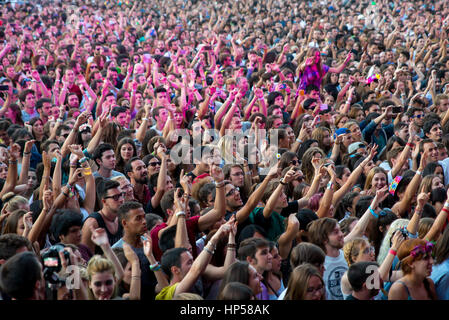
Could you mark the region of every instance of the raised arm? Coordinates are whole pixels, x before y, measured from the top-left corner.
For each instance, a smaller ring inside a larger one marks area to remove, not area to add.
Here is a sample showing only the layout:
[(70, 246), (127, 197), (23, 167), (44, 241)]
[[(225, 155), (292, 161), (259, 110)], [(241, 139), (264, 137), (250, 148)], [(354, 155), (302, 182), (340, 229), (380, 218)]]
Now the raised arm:
[(123, 249), (125, 256), (127, 260), (131, 265), (131, 280), (129, 294), (129, 300), (140, 300), (141, 294), (141, 271), (139, 258), (130, 245), (125, 242), (123, 244)]
[(279, 198), (283, 191), (284, 193), (284, 186), (288, 185), (293, 179), (295, 174), (295, 170), (291, 167), (290, 169), (280, 181), (277, 187), (268, 199), (263, 211), (263, 215), (265, 219), (268, 219), (271, 215), (273, 211), (279, 203)]
[(283, 260), (287, 259), (289, 256), (292, 247), (292, 243), (293, 241), (296, 237), (299, 231), (300, 224), (296, 216), (296, 214), (290, 214), (288, 218), (288, 221), (287, 226), (285, 232), (281, 234), (278, 240), (279, 248), (279, 254)]
[(336, 175), (334, 169), (329, 166), (324, 168), (328, 171), (328, 172), (331, 178), (327, 185), (326, 189), (322, 198), (320, 201), (319, 210), (318, 208), (317, 214), (320, 218), (328, 216), (330, 207), (332, 203), (333, 193), (334, 193), (333, 188), (335, 184), (336, 180)]

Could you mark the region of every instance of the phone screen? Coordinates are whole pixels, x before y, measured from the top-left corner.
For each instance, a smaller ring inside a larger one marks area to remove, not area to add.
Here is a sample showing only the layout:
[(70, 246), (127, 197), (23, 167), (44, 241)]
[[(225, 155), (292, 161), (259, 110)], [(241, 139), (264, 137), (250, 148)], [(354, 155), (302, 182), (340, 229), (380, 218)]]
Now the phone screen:
[(54, 257), (48, 257), (44, 259), (44, 265), (48, 267), (57, 267), (58, 265), (58, 259)]

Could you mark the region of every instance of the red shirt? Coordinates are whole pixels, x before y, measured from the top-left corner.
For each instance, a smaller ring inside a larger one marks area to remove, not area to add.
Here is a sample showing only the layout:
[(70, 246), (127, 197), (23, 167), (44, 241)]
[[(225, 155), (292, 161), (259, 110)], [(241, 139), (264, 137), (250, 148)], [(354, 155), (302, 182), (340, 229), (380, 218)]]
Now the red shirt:
[[(192, 247), (192, 253), (193, 259), (197, 257), (196, 234), (200, 232), (198, 225), (198, 221), (200, 217), (199, 215), (190, 218), (186, 220), (186, 224), (189, 241)], [(163, 253), (159, 247), (159, 239), (158, 234), (160, 230), (167, 227), (167, 223), (162, 223), (151, 230), (150, 234), (152, 242), (153, 250), (153, 254), (156, 260), (160, 261)]]

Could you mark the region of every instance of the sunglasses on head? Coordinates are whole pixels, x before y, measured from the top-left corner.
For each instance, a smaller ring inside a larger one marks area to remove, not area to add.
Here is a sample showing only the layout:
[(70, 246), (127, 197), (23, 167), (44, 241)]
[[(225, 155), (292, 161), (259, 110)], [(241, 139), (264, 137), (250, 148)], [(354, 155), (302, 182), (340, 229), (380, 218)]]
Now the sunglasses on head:
[(227, 197), (233, 195), (237, 190), (238, 192), (240, 188), (238, 187), (236, 187), (232, 189), (225, 195)]

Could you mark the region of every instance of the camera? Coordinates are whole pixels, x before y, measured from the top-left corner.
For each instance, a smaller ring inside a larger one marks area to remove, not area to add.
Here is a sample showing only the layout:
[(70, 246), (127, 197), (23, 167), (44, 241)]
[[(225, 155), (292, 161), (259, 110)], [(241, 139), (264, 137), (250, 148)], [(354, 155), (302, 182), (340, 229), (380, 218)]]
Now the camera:
[(63, 248), (65, 247), (61, 244), (57, 244), (50, 247), (42, 256), (43, 263), (44, 267), (43, 273), (44, 275), (44, 279), (50, 284), (56, 285), (64, 283), (59, 277), (57, 273), (61, 271), (62, 267), (61, 258), (60, 260), (59, 252), (63, 252), (64, 257), (66, 260), (68, 265), (70, 265), (70, 253)]

